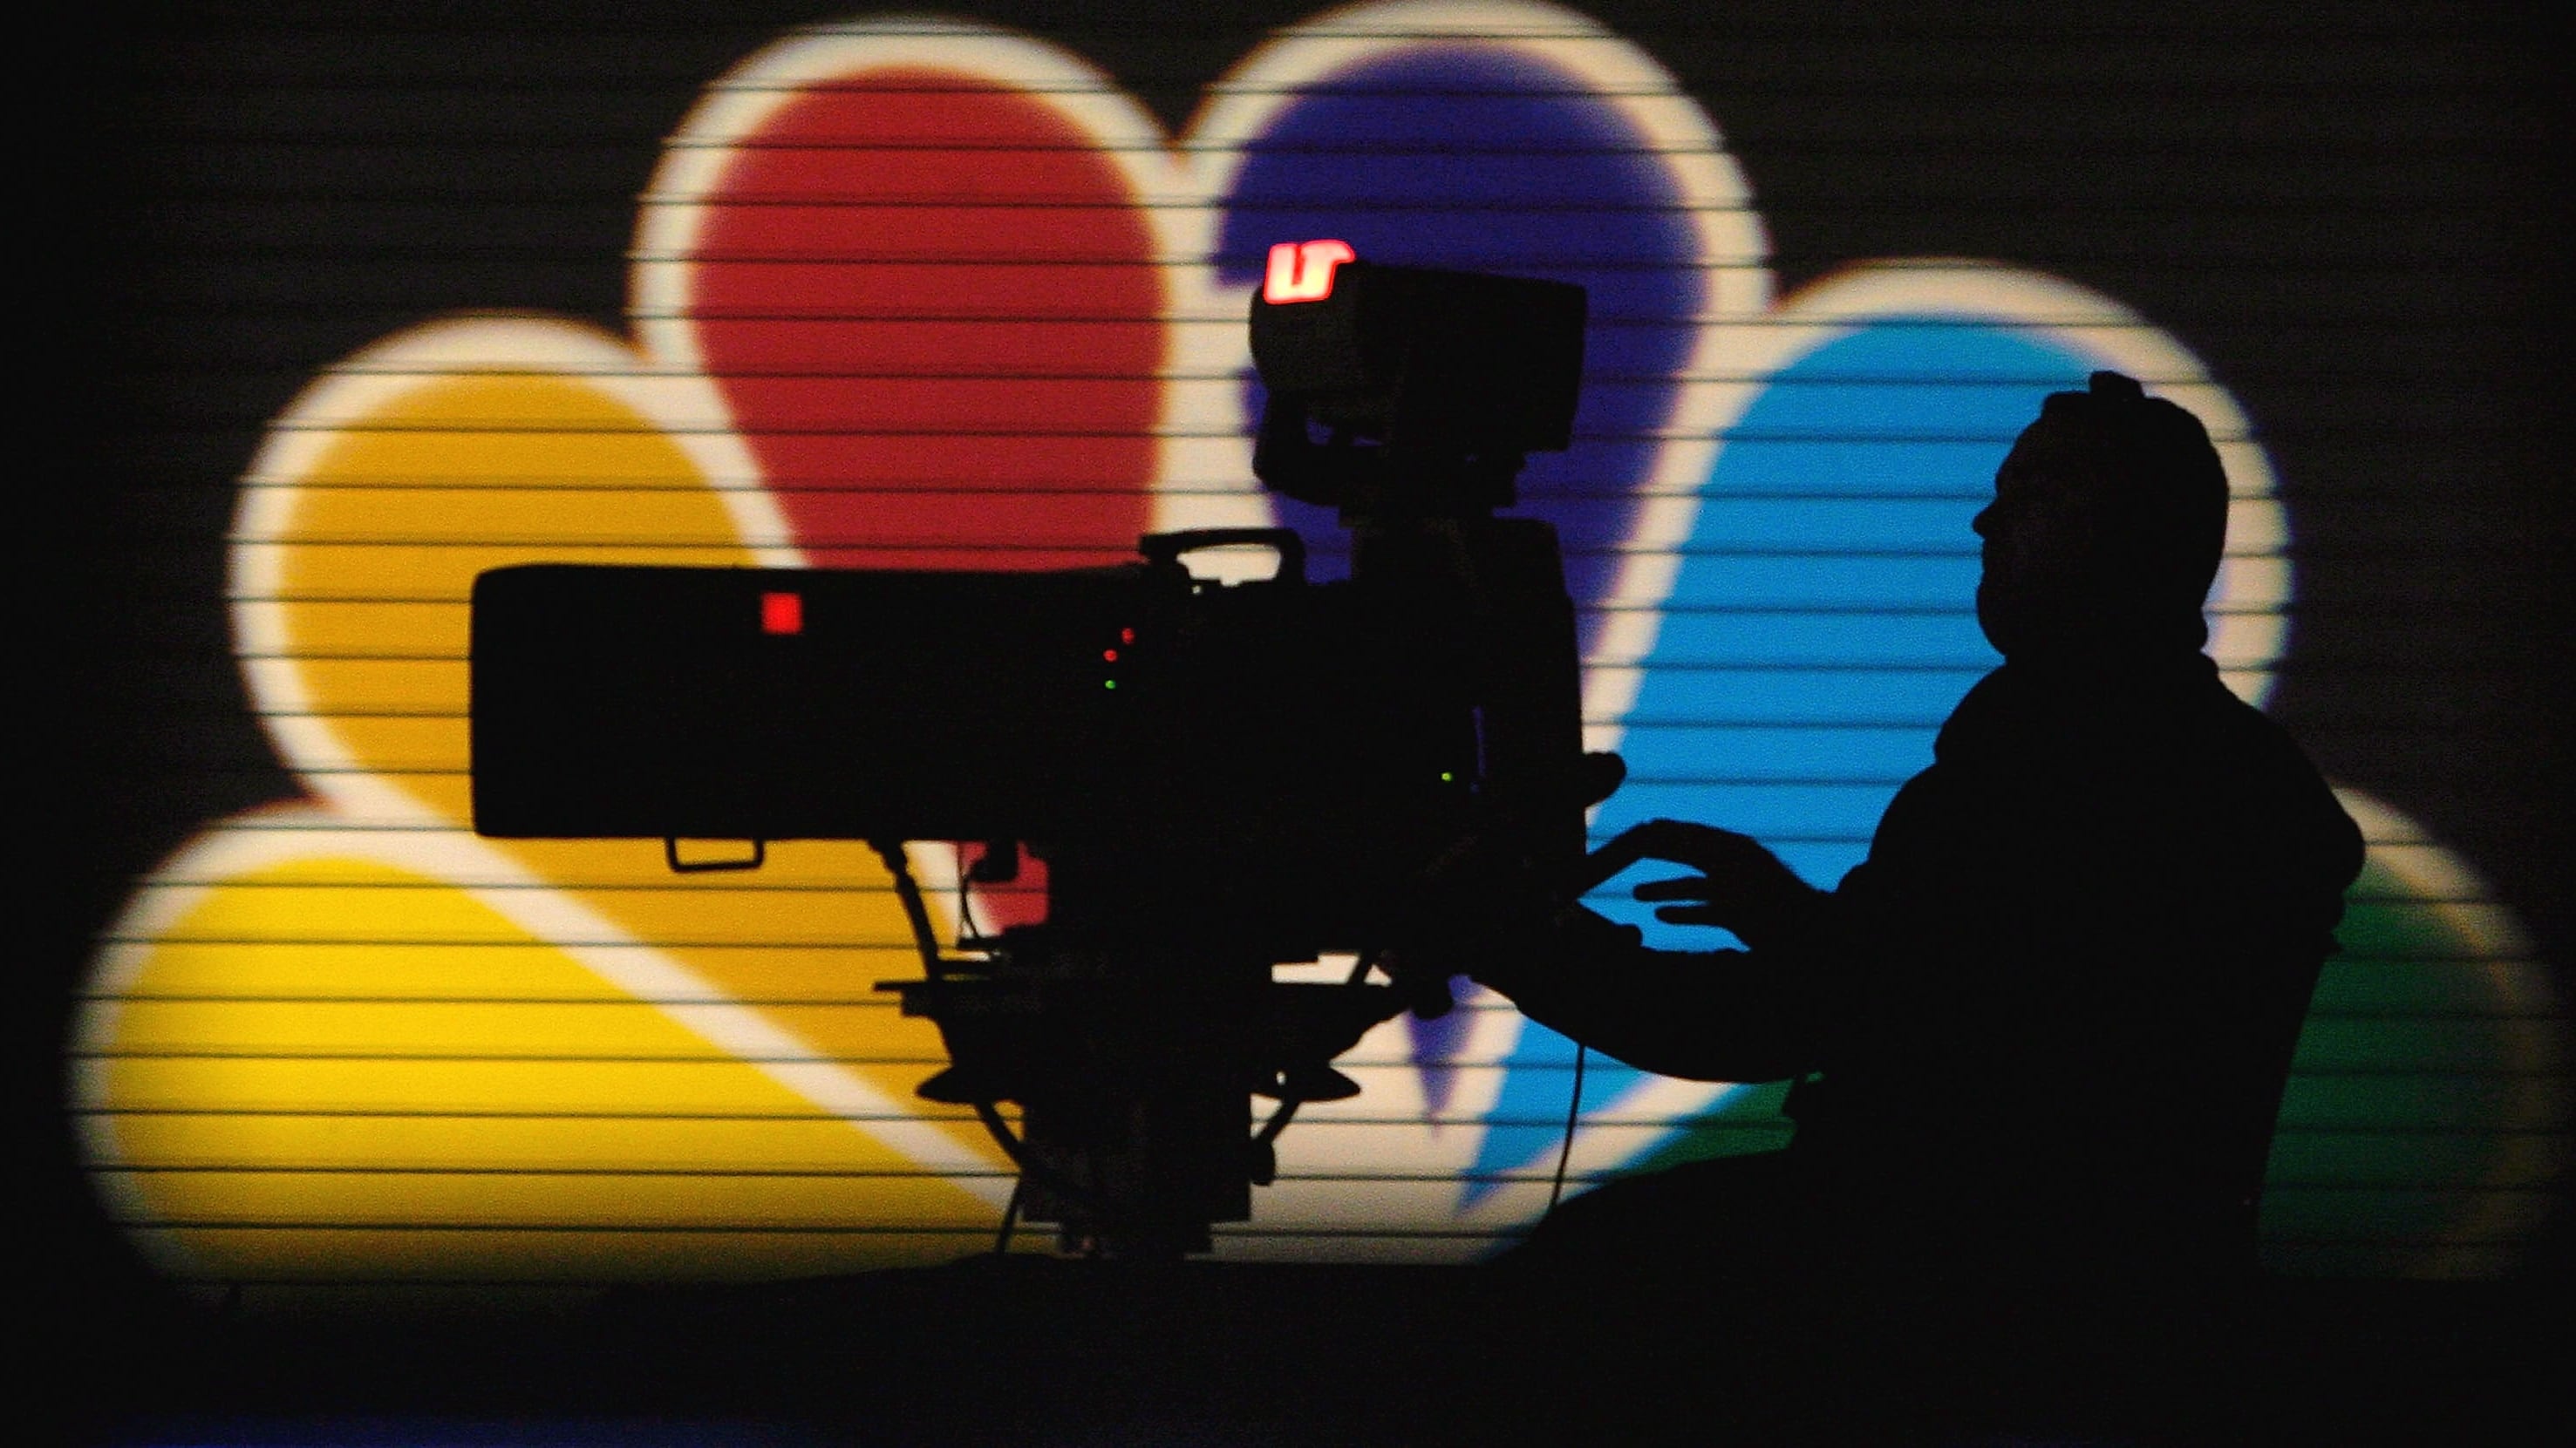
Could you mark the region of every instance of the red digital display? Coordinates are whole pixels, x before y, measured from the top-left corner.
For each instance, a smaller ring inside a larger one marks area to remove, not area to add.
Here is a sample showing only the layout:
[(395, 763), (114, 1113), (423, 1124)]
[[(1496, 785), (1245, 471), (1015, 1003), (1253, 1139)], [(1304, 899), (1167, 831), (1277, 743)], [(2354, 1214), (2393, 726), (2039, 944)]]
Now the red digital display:
[(1272, 304), (1321, 300), (1331, 295), (1337, 266), (1356, 259), (1356, 251), (1346, 242), (1324, 238), (1301, 243), (1281, 242), (1269, 250), (1263, 297)]
[(791, 592), (764, 592), (761, 598), (761, 624), (764, 633), (775, 635), (795, 635), (801, 633), (803, 625), (802, 595)]

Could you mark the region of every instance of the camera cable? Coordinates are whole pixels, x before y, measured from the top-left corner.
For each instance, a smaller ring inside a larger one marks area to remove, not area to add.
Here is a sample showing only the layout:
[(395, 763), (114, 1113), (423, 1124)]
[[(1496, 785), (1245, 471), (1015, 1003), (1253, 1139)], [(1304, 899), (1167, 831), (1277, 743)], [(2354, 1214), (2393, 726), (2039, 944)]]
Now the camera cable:
[(1548, 1201), (1548, 1211), (1552, 1213), (1560, 1200), (1567, 1174), (1571, 1151), (1580, 1118), (1588, 1047), (1578, 1041), (1573, 1073), (1568, 1113)]
[(941, 957), (922, 892), (910, 868), (902, 841), (872, 840), (868, 843), (888, 871), (910, 928), (927, 980), (937, 983), (946, 981), (945, 964)]
[(995, 1256), (1007, 1256), (1023, 1203), (1027, 1182), (1026, 1176), (1022, 1175), (1015, 1179), (1012, 1192), (1006, 1204), (996, 1235), (992, 1251)]

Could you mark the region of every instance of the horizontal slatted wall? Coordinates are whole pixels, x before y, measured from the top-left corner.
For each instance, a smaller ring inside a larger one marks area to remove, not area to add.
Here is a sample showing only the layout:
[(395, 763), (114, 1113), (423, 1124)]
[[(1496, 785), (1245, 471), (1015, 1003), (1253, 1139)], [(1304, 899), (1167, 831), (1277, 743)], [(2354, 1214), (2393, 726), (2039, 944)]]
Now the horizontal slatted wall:
[[(1465, 2), (1372, 5), (1260, 27), (1023, 33), (998, 20), (487, 36), (213, 27), (153, 49), (123, 156), (154, 202), (115, 396), (161, 424), (112, 453), (169, 521), (122, 535), (221, 564), (222, 588), (161, 598), (101, 711), (173, 709), (136, 807), (202, 828), (127, 886), (77, 990), (70, 1091), (89, 1181), (119, 1227), (177, 1277), (225, 1284), (455, 1287), (833, 1272), (954, 1257), (989, 1241), (1010, 1177), (970, 1116), (914, 1097), (940, 1048), (869, 986), (916, 969), (885, 873), (859, 844), (785, 844), (758, 875), (672, 877), (652, 844), (482, 842), (465, 827), (465, 598), (477, 570), (523, 560), (1043, 568), (1118, 559), (1142, 530), (1271, 520), (1248, 475), (1244, 298), (1272, 241), (1337, 235), (1371, 257), (1565, 277), (1591, 288), (1587, 392), (1574, 449), (1532, 463), (1525, 509), (1559, 525), (1585, 627), (1587, 728), (1632, 765), (1596, 832), (1662, 814), (1750, 829), (1822, 884), (1858, 860), (1878, 812), (1990, 654), (1973, 625), (1974, 514), (2000, 454), (2044, 393), (2116, 366), (2209, 421), (2237, 492), (2211, 645), (2234, 687), (2316, 734), (2373, 851), (2301, 1047), (2266, 1202), (2267, 1251), (2294, 1271), (2506, 1272), (2540, 1229), (2565, 1161), (2564, 1009), (2522, 918), (2444, 834), (2377, 791), (2407, 768), (2344, 776), (2337, 728), (2424, 742), (2416, 680), (2457, 660), (2370, 658), (2298, 602), (2367, 593), (2373, 518), (2415, 506), (2413, 482), (2317, 446), (2302, 477), (2223, 376), (2232, 364), (2334, 393), (2292, 415), (2321, 434), (2438, 428), (2413, 318), (2265, 310), (2284, 212), (2389, 230), (2388, 255), (2479, 246), (2415, 224), (2449, 176), (2384, 193), (2298, 164), (2301, 88), (2414, 86), (2393, 61), (2218, 66), (2189, 23), (2019, 44), (2009, 31), (1905, 35), (1831, 18), (1720, 24)], [(1486, 996), (1439, 1022), (1390, 1022), (1342, 1062), (1364, 1093), (1302, 1113), (1228, 1256), (1464, 1261), (1543, 1211), (1572, 1090), (1572, 1047)], [(1676, 1083), (1596, 1064), (1571, 1156), (1576, 1181), (1784, 1140), (1776, 1089)], [(2102, 74), (2106, 45), (2150, 63), (2194, 55), (2273, 136), (2212, 138), (2200, 113), (2140, 79), (2106, 168), (2177, 146), (2226, 158), (2200, 194), (2151, 196), (2044, 153), (2050, 101)], [(1835, 101), (1872, 85), (1909, 95), (1927, 134), (1884, 137)], [(2186, 339), (2155, 311), (2190, 281), (2240, 300)], [(1719, 131), (1739, 103), (1786, 183), (1767, 196)], [(1283, 505), (1330, 570), (1331, 519)], [(259, 740), (215, 671), (228, 646)], [(2491, 849), (2495, 821), (2433, 791)]]

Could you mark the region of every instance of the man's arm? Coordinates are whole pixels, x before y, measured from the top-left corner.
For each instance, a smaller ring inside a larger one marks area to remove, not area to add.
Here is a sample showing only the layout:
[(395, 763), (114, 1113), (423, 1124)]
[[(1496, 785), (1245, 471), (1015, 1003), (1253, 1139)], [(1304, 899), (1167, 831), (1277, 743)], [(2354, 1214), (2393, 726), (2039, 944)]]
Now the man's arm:
[(1670, 923), (1714, 925), (1734, 931), (1751, 950), (1695, 953), (1648, 950), (1638, 932), (1519, 884), (1492, 888), (1483, 907), (1460, 912), (1448, 943), (1466, 974), (1510, 998), (1531, 1018), (1637, 1068), (1690, 1079), (1748, 1081), (1783, 1079), (1815, 1068), (1831, 993), (1844, 971), (1833, 897), (1810, 887), (1749, 836), (1698, 825), (1656, 820), (1629, 830), (1594, 854), (1572, 892), (1577, 895), (1647, 858), (1682, 864), (1697, 874), (1637, 887), (1637, 898), (1662, 901), (1657, 917)]
[(1567, 910), (1546, 935), (1526, 948), (1497, 953), (1469, 972), (1472, 978), (1510, 998), (1530, 1018), (1641, 1070), (1688, 1079), (1722, 1081), (1768, 1081), (1800, 1076), (1817, 1067), (1825, 1009), (1819, 960), (1763, 951), (1672, 952), (1646, 949), (1636, 928), (1618, 925), (1579, 907)]

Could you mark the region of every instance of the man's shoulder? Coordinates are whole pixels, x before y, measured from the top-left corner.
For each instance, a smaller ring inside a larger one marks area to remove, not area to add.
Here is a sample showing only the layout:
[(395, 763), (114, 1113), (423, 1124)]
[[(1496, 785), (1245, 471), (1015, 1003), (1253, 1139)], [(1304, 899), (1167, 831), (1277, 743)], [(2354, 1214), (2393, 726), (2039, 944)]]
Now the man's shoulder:
[(2133, 666), (2099, 663), (2081, 667), (2042, 667), (2006, 662), (1972, 686), (1944, 723), (1935, 747), (1940, 760), (2029, 762), (2034, 756), (2112, 752), (2134, 759), (2141, 753), (2173, 753), (2178, 759), (2219, 754), (2249, 767), (2314, 775), (2305, 752), (2279, 723), (2229, 690), (2205, 654), (2139, 661)]
[(2203, 747), (2213, 766), (2238, 776), (2231, 782), (2240, 788), (2256, 788), (2267, 794), (2286, 793), (2305, 797), (2341, 813), (2318, 766), (2288, 728), (2262, 709), (2240, 698), (2215, 680), (2195, 707), (2205, 730)]
[(2206, 656), (2154, 660), (2135, 669), (2000, 667), (1978, 682), (1956, 708), (1936, 744), (1936, 768), (1919, 782), (1940, 787), (1907, 792), (1948, 799), (2080, 819), (2108, 810), (2166, 822), (2172, 829), (2242, 831), (2247, 845), (2349, 855), (2358, 870), (2359, 834), (2315, 764), (2287, 728), (2228, 689)]

